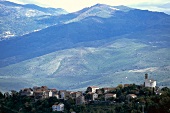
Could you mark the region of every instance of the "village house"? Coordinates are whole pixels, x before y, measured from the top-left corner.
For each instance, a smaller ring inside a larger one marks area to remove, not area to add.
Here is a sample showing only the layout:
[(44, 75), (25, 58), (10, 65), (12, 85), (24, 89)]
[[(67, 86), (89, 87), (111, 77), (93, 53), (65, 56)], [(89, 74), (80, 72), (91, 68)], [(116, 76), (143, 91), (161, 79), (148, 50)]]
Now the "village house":
[[(52, 97), (56, 94), (57, 94), (57, 90), (55, 89), (48, 89), (48, 87), (47, 86), (43, 86), (39, 87), (35, 86), (34, 88), (33, 86), (32, 92), (33, 94), (31, 95), (33, 95), (35, 99), (42, 99)], [(24, 93), (22, 90), (21, 92), (22, 96)]]
[(79, 92), (72, 92), (70, 93), (70, 97), (74, 99), (82, 95), (82, 92), (78, 91)]
[(35, 86), (34, 88), (33, 86), (33, 91), (47, 91), (48, 89), (48, 87), (47, 86), (43, 86), (39, 87)]
[(137, 98), (137, 95), (133, 94), (129, 94), (125, 96), (128, 98), (132, 98), (130, 99), (134, 98)]
[(47, 97), (47, 93), (48, 89), (47, 86), (43, 86), (39, 87), (35, 86), (34, 88), (33, 86), (33, 94), (35, 99), (39, 99), (46, 98)]
[(59, 99), (65, 99), (66, 95), (65, 97), (66, 91), (67, 90), (60, 90), (59, 93)]
[(92, 100), (93, 101), (98, 98), (98, 94), (96, 93), (89, 92), (87, 93), (88, 97), (88, 100)]
[(57, 105), (53, 105), (52, 107), (52, 111), (57, 111)]
[(102, 94), (110, 92), (116, 90), (116, 88), (108, 87), (104, 87), (106, 88), (101, 88), (96, 90), (97, 95), (98, 94)]
[(86, 91), (89, 92), (96, 93), (96, 90), (100, 88), (99, 87), (93, 86), (89, 86)]
[(54, 89), (48, 89), (52, 92), (54, 93), (52, 93), (54, 97), (55, 94), (59, 94), (58, 93), (57, 89), (56, 89), (52, 88)]
[(53, 105), (52, 107), (52, 111), (58, 111), (63, 112), (64, 110), (64, 105), (65, 104), (61, 103), (57, 105)]
[(33, 94), (34, 98), (37, 99), (42, 99), (43, 97), (43, 91), (34, 91)]
[(21, 89), (20, 92), (19, 92), (21, 96), (33, 96), (33, 89), (29, 88), (23, 88), (25, 89)]
[(60, 90), (58, 94), (59, 94), (59, 99), (62, 99), (66, 100), (70, 97), (71, 91), (64, 90)]
[(116, 94), (108, 93), (109, 94), (105, 94), (105, 100), (109, 99), (110, 98), (116, 98)]
[(47, 91), (43, 91), (43, 93), (42, 97), (45, 98), (53, 97), (53, 93), (50, 89), (50, 92), (48, 89)]
[(116, 88), (102, 88), (105, 94), (106, 93), (107, 93), (111, 91), (116, 90)]

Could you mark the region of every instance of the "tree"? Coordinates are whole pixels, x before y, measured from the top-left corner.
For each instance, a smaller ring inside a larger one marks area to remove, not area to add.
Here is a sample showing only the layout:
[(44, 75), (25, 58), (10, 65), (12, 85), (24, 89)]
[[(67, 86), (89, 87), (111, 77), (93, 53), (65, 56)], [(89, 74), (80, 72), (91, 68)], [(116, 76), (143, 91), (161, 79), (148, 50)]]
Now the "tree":
[(121, 85), (120, 83), (117, 87), (117, 88), (122, 89), (123, 87), (122, 83)]
[(0, 99), (4, 98), (4, 97), (1, 91), (0, 92)]
[(114, 101), (116, 99), (113, 97), (111, 97), (106, 100)]

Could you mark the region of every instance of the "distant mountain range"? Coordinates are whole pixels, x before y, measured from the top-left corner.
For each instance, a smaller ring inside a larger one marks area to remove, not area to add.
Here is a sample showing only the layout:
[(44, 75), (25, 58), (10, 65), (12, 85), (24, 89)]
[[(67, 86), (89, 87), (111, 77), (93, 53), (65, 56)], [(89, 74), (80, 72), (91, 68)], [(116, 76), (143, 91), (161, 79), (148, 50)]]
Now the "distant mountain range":
[(60, 23), (60, 19), (58, 19), (60, 15), (66, 14), (68, 13), (64, 10), (59, 8), (58, 9), (50, 8), (45, 8), (37, 6), (32, 4), (22, 5), (6, 1), (0, 1), (0, 38), (1, 40), (12, 37), (17, 36), (22, 36), (20, 35), (28, 34), (53, 25), (59, 23)]
[[(170, 46), (170, 15), (160, 12), (153, 12), (146, 10), (135, 9), (124, 6), (110, 6), (102, 4), (97, 4), (91, 7), (85, 8), (77, 12), (67, 14), (64, 10), (58, 9), (43, 8), (33, 5), (18, 5), (25, 11), (30, 8), (40, 12), (33, 16), (29, 14), (31, 21), (37, 22), (41, 25), (49, 24), (47, 29), (41, 26), (41, 30), (34, 32), (29, 32), (28, 34), (21, 36), (17, 35), (16, 37), (0, 41), (0, 66), (0, 85), (3, 90), (9, 89), (9, 84), (13, 84), (12, 88), (16, 89), (17, 88), (39, 85), (48, 85), (51, 87), (55, 87), (65, 89), (80, 89), (89, 85), (97, 85), (102, 86), (115, 85), (123, 83), (143, 83), (143, 74), (148, 73), (154, 78), (158, 80), (158, 84), (170, 86), (169, 82), (170, 64), (169, 56)], [(20, 29), (26, 29), (28, 25), (22, 26), (23, 23), (14, 30), (16, 32)], [(13, 8), (13, 4), (8, 6), (8, 9)], [(10, 23), (13, 19), (9, 19), (8, 24), (11, 25)], [(34, 30), (35, 29), (32, 25), (30, 29)], [(7, 25), (3, 23), (3, 27)], [(35, 27), (39, 27), (36, 23)], [(16, 85), (19, 81), (20, 85)], [(24, 12), (23, 15), (28, 14)], [(8, 16), (4, 16), (5, 19)]]

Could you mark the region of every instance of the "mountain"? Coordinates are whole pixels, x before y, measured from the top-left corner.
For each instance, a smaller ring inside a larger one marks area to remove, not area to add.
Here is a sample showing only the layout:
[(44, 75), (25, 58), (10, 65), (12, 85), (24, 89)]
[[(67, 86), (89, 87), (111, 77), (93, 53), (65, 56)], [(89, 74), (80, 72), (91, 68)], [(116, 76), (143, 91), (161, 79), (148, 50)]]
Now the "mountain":
[[(141, 40), (164, 40), (166, 41), (170, 39), (168, 35), (170, 28), (170, 16), (166, 14), (157, 12), (152, 12), (145, 10), (132, 9), (134, 10), (124, 11), (118, 10), (114, 12), (114, 13), (111, 17), (105, 18), (100, 17), (96, 16), (89, 16), (79, 21), (65, 24), (61, 24), (50, 27), (42, 30), (38, 32), (31, 33), (17, 38), (0, 42), (0, 46), (4, 48), (0, 48), (0, 53), (4, 53), (0, 57), (0, 66), (6, 66), (10, 64), (16, 63), (24, 60), (36, 57), (56, 51), (73, 47), (76, 47), (78, 43), (106, 39), (132, 33), (142, 33), (139, 36), (146, 32), (150, 32), (150, 35), (154, 35), (156, 31), (164, 35), (164, 39), (161, 37), (148, 37), (144, 36)], [(75, 18), (77, 18), (82, 14), (92, 9), (96, 6), (90, 8), (85, 10)], [(139, 37), (134, 37), (137, 38)]]
[(39, 30), (53, 25), (59, 23), (61, 21), (58, 16), (60, 16), (68, 13), (64, 10), (59, 8), (58, 9), (50, 8), (43, 8), (32, 4), (22, 5), (6, 1), (0, 1), (0, 38), (1, 40), (12, 37), (17, 36), (19, 36), (30, 33), (30, 32), (34, 32)]
[(83, 9), (75, 13), (80, 15), (77, 16), (77, 17), (67, 22), (67, 23), (79, 21), (88, 17), (95, 17), (108, 18), (113, 16), (115, 12), (116, 13), (118, 11), (127, 12), (133, 9), (125, 6), (111, 6), (103, 4), (96, 4), (96, 5)]
[(90, 42), (93, 43), (103, 44), (95, 47), (79, 47), (68, 49), (58, 51), (41, 56), (11, 65), (1, 68), (0, 69), (0, 89), (4, 90), (4, 91), (12, 89), (20, 89), (24, 87), (29, 87), (43, 85), (47, 85), (50, 87), (55, 87), (59, 89), (65, 89), (69, 90), (85, 88), (90, 85), (96, 85), (101, 87), (116, 86), (119, 84), (131, 83), (142, 84), (144, 81), (144, 74), (148, 73), (150, 78), (153, 78), (157, 80), (157, 85), (161, 86), (163, 85), (170, 86), (169, 81), (170, 66), (169, 65), (169, 54), (170, 48), (162, 47), (167, 42), (144, 42), (137, 39), (132, 39), (123, 38), (115, 40), (113, 39), (107, 41), (103, 40), (96, 42)]
[(0, 41), (0, 53), (4, 53), (0, 55), (0, 85), (3, 90), (11, 88), (15, 89), (23, 87), (30, 87), (36, 85), (47, 85), (51, 87), (56, 87), (60, 89), (80, 89), (90, 85), (107, 86), (114, 86), (123, 83), (138, 83), (142, 84), (144, 79), (143, 75), (147, 73), (158, 81), (158, 85), (163, 85), (170, 86), (169, 82), (170, 64), (169, 58), (170, 40), (170, 15), (160, 12), (153, 12), (146, 10), (135, 9), (124, 6), (111, 6), (100, 4), (99, 4), (86, 8), (74, 13), (66, 14), (59, 17), (62, 22), (39, 31), (20, 36), (6, 40)]

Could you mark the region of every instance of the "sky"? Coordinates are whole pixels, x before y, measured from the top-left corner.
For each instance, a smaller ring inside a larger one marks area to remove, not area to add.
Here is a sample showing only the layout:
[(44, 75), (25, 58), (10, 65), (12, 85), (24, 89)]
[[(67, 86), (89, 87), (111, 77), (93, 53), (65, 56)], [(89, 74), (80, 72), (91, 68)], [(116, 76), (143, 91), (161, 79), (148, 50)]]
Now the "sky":
[(153, 11), (158, 11), (168, 13), (170, 14), (170, 0), (7, 0), (9, 1), (22, 4), (34, 4), (45, 7), (62, 8), (69, 12), (74, 12), (82, 9), (86, 7), (89, 7), (98, 3), (105, 4), (113, 6), (122, 5), (128, 6), (134, 8), (145, 9)]

